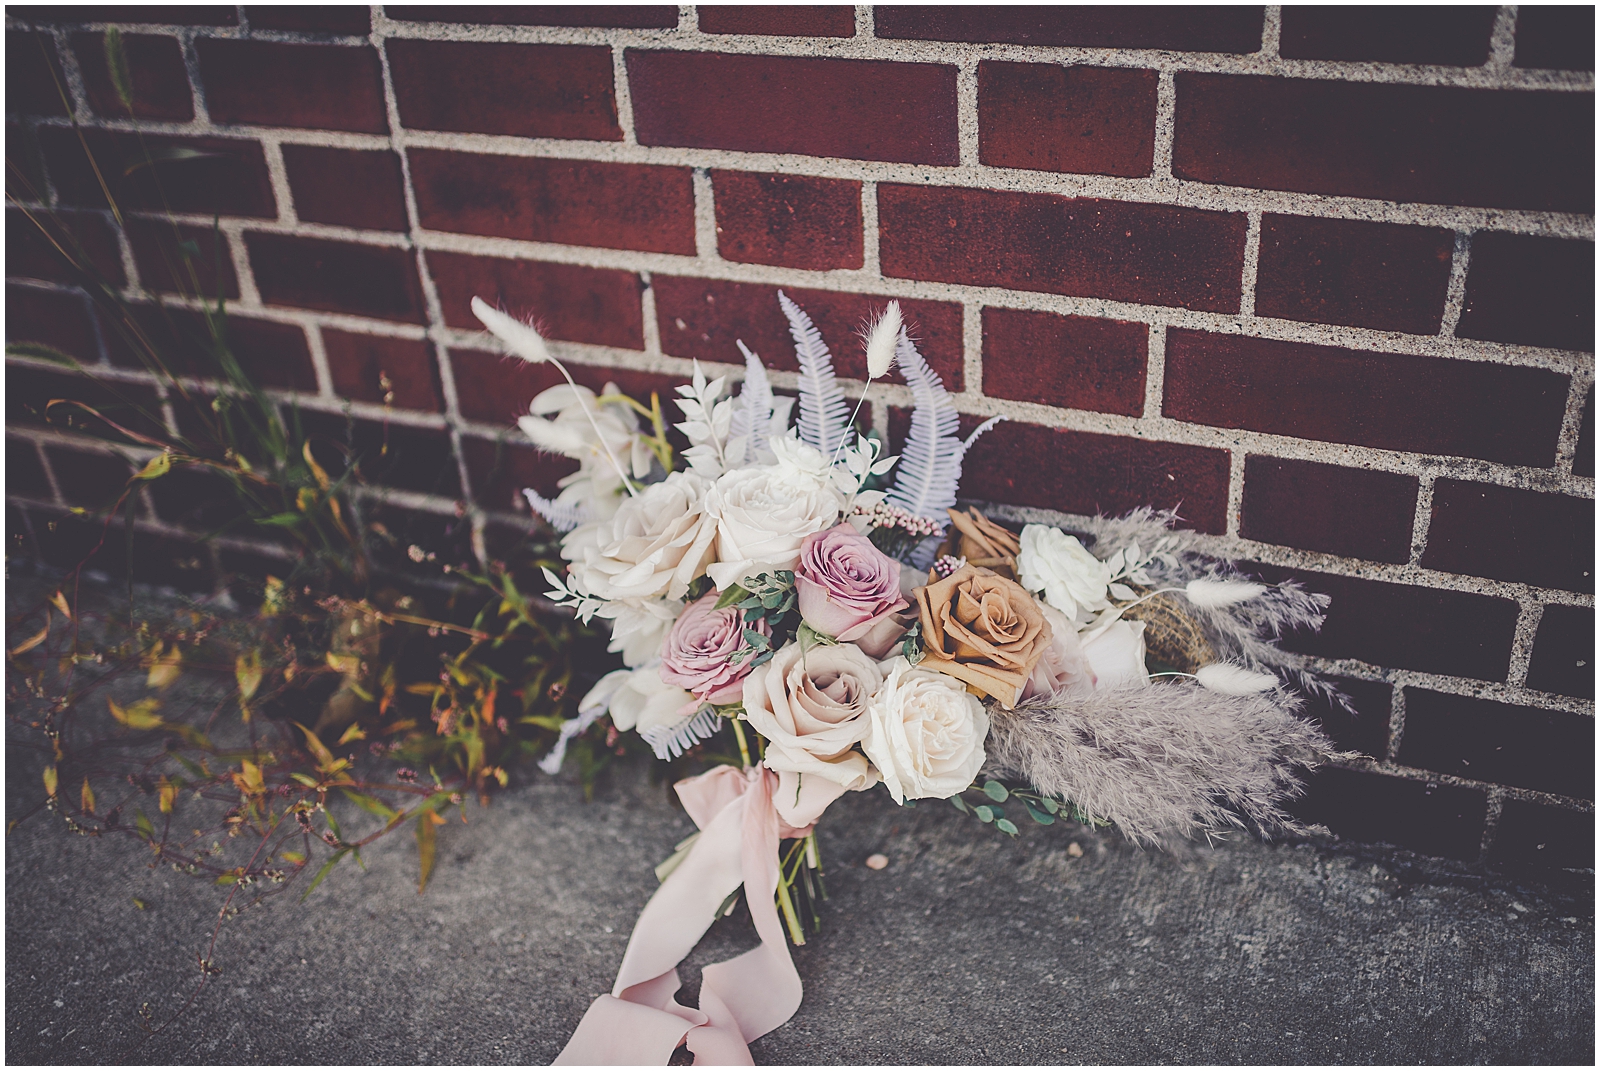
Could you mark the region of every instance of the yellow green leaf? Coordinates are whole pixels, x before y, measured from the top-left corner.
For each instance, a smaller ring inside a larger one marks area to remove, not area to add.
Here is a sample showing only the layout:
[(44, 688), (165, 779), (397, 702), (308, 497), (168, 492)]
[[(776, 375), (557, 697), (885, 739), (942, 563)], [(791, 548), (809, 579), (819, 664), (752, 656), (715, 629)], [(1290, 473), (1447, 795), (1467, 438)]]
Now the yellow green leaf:
[(299, 852), (285, 850), (279, 853), (282, 859), (294, 865), (302, 864), (305, 860), (305, 855)]
[(416, 838), (419, 854), (419, 878), (418, 887), (419, 895), (424, 892), (434, 865), (436, 850), (436, 831), (434, 823), (428, 820), (436, 817), (431, 811), (418, 816), (416, 824)]
[(45, 623), (42, 629), (8, 651), (10, 656), (15, 656), (32, 649), (40, 644), (48, 637), (51, 625), (50, 612), (47, 609)]
[(331, 485), (330, 477), (315, 459), (312, 452), (310, 442), (308, 439), (303, 445), (302, 454), (319, 486), (323, 491), (327, 491)]
[(51, 596), (50, 601), (61, 613), (70, 620), (73, 616), (68, 604), (61, 591), (57, 590)]
[(159, 787), (159, 810), (163, 813), (172, 813), (179, 789), (178, 785), (168, 782), (163, 777), (163, 782)]
[(89, 781), (85, 776), (80, 794), (80, 798), (83, 810), (91, 814), (95, 811), (95, 796)]
[(148, 903), (140, 898), (135, 897), (131, 900), (136, 909), (143, 911), (148, 909)]
[(295, 723), (306, 737), (309, 748), (317, 760), (321, 769), (329, 769), (335, 765), (335, 758), (320, 740), (316, 733), (302, 725)]
[(58, 774), (56, 766), (52, 765), (46, 767), (43, 773), (43, 780), (47, 793), (51, 797), (55, 797), (57, 793), (58, 783)]
[(287, 607), (288, 599), (286, 586), (283, 580), (275, 576), (268, 575), (265, 580), (263, 602), (261, 608), (261, 615), (267, 617), (274, 616), (281, 612)]
[(135, 480), (154, 480), (170, 471), (172, 462), (172, 455), (166, 451), (152, 458), (136, 475)]
[(165, 689), (177, 680), (181, 674), (182, 651), (175, 645), (170, 651), (164, 650), (164, 644), (158, 643), (150, 658), (147, 686), (152, 688)]
[(343, 745), (354, 740), (361, 740), (366, 739), (366, 734), (361, 728), (358, 723), (352, 723), (341, 736), (338, 741), (338, 745)]
[(163, 725), (163, 720), (153, 712), (160, 707), (159, 701), (151, 697), (137, 701), (124, 708), (108, 697), (108, 705), (111, 713), (116, 720), (132, 729), (139, 730), (154, 729)]
[(247, 760), (242, 760), (242, 773), (231, 774), (232, 780), (241, 791), (249, 795), (258, 795), (265, 791), (261, 770), (258, 766)]
[(264, 677), (259, 648), (250, 650), (248, 655), (242, 654), (236, 658), (236, 679), (242, 703), (247, 703), (257, 691)]

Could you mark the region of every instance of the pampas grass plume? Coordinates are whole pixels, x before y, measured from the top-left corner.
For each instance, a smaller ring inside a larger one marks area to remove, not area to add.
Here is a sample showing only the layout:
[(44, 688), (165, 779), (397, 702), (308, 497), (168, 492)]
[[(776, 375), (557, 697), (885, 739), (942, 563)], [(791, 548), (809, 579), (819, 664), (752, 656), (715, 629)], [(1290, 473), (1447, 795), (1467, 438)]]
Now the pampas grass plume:
[(512, 353), (531, 363), (539, 364), (549, 361), (550, 355), (541, 336), (532, 328), (493, 308), (476, 295), (471, 302), (472, 311), (490, 332), (506, 344)]
[(1196, 673), (1196, 678), (1201, 686), (1212, 691), (1230, 695), (1248, 695), (1266, 691), (1276, 686), (1278, 682), (1276, 676), (1251, 671), (1229, 663), (1215, 663), (1199, 668)]
[(1255, 598), (1267, 591), (1266, 585), (1240, 580), (1218, 580), (1196, 579), (1188, 582), (1185, 588), (1186, 597), (1196, 607), (1211, 609), (1226, 607)]
[(866, 358), (869, 380), (886, 375), (893, 363), (897, 342), (903, 326), (903, 318), (898, 301), (890, 301), (883, 313), (871, 327), (866, 344)]

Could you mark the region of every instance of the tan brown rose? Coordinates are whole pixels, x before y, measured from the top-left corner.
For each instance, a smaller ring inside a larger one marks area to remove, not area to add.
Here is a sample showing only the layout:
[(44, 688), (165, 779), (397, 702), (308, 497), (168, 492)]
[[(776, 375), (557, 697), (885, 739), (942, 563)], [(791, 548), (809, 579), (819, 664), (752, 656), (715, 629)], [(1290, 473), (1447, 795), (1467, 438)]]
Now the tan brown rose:
[(951, 554), (965, 559), (968, 564), (991, 569), (1007, 579), (1017, 579), (1015, 567), (1020, 544), (1016, 534), (985, 518), (978, 509), (974, 508), (966, 513), (953, 509), (947, 510), (955, 529), (951, 532), (947, 541)]
[(993, 697), (1008, 709), (1014, 706), (1021, 688), (1052, 641), (1053, 631), (1032, 596), (1018, 584), (989, 570), (968, 564), (946, 578), (916, 591), (925, 657), (919, 667), (943, 672), (960, 680), (979, 693)]

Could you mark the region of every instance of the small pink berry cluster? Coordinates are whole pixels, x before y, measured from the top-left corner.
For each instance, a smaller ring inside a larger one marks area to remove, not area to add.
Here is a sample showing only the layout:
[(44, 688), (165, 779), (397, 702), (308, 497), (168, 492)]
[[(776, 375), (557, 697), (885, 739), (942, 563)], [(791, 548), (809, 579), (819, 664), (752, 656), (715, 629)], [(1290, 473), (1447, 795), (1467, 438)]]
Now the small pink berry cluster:
[(924, 537), (938, 534), (943, 531), (944, 525), (937, 521), (915, 515), (903, 508), (886, 502), (879, 502), (867, 510), (857, 506), (853, 513), (866, 516), (872, 527), (902, 530), (913, 536)]
[(968, 560), (964, 557), (958, 557), (950, 555), (944, 555), (937, 559), (930, 568), (932, 573), (942, 579), (951, 575), (966, 565)]

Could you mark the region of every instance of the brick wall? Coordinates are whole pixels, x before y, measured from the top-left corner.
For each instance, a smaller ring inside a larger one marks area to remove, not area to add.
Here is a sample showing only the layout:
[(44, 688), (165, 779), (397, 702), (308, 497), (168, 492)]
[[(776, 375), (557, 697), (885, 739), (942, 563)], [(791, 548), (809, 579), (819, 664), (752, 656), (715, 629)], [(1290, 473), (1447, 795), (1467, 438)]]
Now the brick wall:
[[(231, 297), (240, 359), (328, 432), (390, 445), (364, 511), (442, 551), (489, 553), (519, 523), (516, 487), (546, 490), (567, 469), (519, 444), (508, 423), (552, 377), (490, 353), (467, 307), (474, 293), (538, 320), (583, 381), (647, 392), (682, 380), (692, 358), (729, 366), (741, 337), (792, 387), (794, 362), (773, 294), (782, 286), (813, 314), (850, 377), (864, 373), (849, 338), (867, 310), (897, 296), (968, 421), (1008, 416), (970, 455), (966, 491), (1018, 518), (1175, 506), (1218, 550), (1335, 596), (1325, 632), (1287, 642), (1345, 685), (1360, 716), (1318, 712), (1341, 745), (1366, 756), (1320, 773), (1301, 809), (1341, 833), (1477, 863), (1593, 866), (1593, 8), (249, 7), (7, 8), (7, 154), (131, 295), (166, 290), (155, 189), (136, 175), (123, 184), (127, 229), (115, 227), (49, 78), (56, 70), (97, 153), (119, 160), (135, 142), (215, 153), (170, 171), (165, 188), (177, 220), (203, 239), (215, 215), (226, 242), (201, 268)], [(14, 546), (71, 565), (88, 538), (65, 508), (102, 505), (140, 454), (37, 422), (42, 399), (109, 390), (16, 358), (8, 365), (8, 515)], [(161, 396), (10, 211), (6, 333), (71, 350), (124, 392)], [(270, 552), (229, 538), (186, 545), (216, 504), (199, 478), (154, 485), (131, 538), (158, 579), (201, 586)], [(132, 65), (137, 123), (118, 104), (100, 50), (105, 18), (118, 20)], [(910, 395), (895, 383), (872, 388), (874, 422), (893, 433)]]

